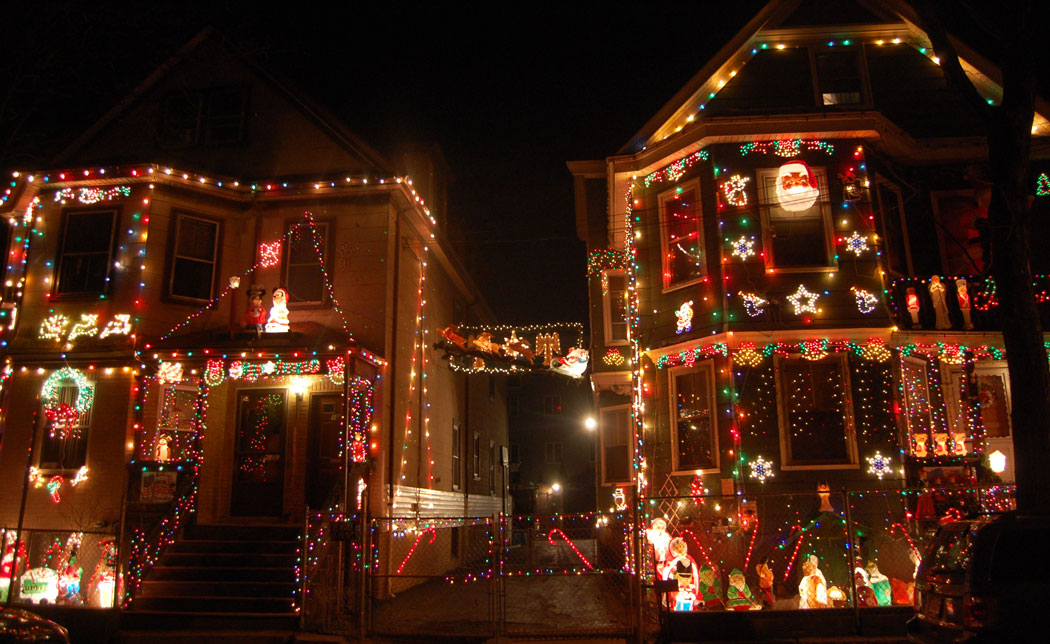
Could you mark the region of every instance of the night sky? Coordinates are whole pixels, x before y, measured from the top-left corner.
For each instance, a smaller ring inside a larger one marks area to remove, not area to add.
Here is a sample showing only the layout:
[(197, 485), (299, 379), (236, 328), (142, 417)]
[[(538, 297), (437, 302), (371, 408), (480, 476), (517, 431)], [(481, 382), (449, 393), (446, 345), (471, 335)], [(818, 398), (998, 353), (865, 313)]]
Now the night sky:
[(765, 2), (746, 1), (712, 14), (710, 4), (663, 3), (619, 14), (601, 3), (590, 7), (476, 6), (314, 9), (312, 4), (283, 4), (283, 11), (246, 11), (232, 3), (188, 4), (146, 3), (87, 7), (86, 3), (47, 3), (8, 15), (3, 46), (5, 100), (0, 106), (0, 166), (19, 169), (46, 167), (52, 154), (98, 118), (203, 27), (210, 24), (243, 43), (247, 51), (330, 108), (358, 135), (384, 152), (406, 141), (438, 142), (453, 174), (449, 197), (449, 237), (467, 262), (501, 324), (586, 320), (585, 247), (575, 234), (572, 180), (564, 162), (613, 155)]

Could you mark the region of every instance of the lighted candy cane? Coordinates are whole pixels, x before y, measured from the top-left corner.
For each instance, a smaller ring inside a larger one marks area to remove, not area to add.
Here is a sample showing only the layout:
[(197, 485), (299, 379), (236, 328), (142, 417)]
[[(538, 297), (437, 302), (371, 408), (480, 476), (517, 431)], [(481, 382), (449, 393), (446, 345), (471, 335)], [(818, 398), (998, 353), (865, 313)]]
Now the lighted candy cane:
[(758, 531), (759, 521), (756, 516), (754, 523), (752, 536), (750, 540), (748, 549), (744, 564), (744, 570), (747, 571), (750, 558), (752, 553), (755, 540)]
[(904, 526), (900, 523), (893, 523), (890, 528), (890, 534), (893, 535), (895, 531), (895, 528), (899, 528), (901, 532), (909, 544), (912, 550), (919, 552)]
[(686, 529), (681, 532), (690, 536), (694, 543), (700, 551), (705, 561), (711, 568), (717, 568), (712, 562), (707, 552), (694, 533), (690, 529)]
[(59, 475), (54, 475), (46, 482), (46, 488), (50, 494), (53, 503), (58, 504), (61, 500), (59, 492), (64, 481), (63, 477)]
[(555, 528), (548, 533), (548, 539), (551, 545), (557, 546), (554, 539), (554, 534), (558, 533), (580, 559), (581, 559), (588, 569), (593, 569), (593, 565), (588, 561), (575, 545), (564, 533), (561, 529)]
[(798, 553), (805, 538), (805, 534), (803, 532), (800, 536), (795, 548), (787, 564), (784, 579), (785, 583), (790, 575), (793, 564)]
[(426, 528), (418, 534), (416, 539), (406, 556), (397, 569), (396, 574), (400, 575), (403, 569), (413, 554), (422, 539), (428, 532), (431, 533), (431, 537), (427, 544), (432, 544), (435, 540), (437, 536), (436, 530), (432, 528)]

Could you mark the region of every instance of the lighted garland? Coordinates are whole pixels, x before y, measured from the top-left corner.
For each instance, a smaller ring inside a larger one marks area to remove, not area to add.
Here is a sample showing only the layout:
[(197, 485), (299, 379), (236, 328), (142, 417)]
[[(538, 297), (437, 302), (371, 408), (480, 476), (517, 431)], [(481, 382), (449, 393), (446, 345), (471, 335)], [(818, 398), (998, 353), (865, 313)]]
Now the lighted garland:
[(651, 173), (644, 178), (643, 183), (645, 187), (666, 181), (676, 181), (684, 175), (686, 171), (699, 161), (706, 161), (709, 157), (709, 153), (705, 150), (700, 150), (670, 164), (664, 168)]
[(41, 392), (41, 400), (46, 410), (58, 410), (58, 389), (62, 382), (68, 380), (73, 381), (77, 388), (77, 398), (72, 406), (78, 414), (83, 414), (90, 410), (93, 400), (94, 388), (85, 375), (76, 368), (64, 367), (50, 374), (43, 384)]
[(374, 411), (373, 401), (374, 397), (374, 387), (368, 380), (355, 375), (348, 388), (347, 415), (349, 446), (349, 455), (352, 462), (361, 463), (367, 461), (368, 447), (368, 435)]
[(109, 188), (101, 188), (83, 187), (76, 190), (73, 188), (64, 188), (55, 193), (54, 197), (54, 201), (64, 204), (70, 200), (75, 200), (84, 205), (91, 205), (105, 201), (110, 201), (125, 198), (130, 195), (131, 189), (129, 186), (117, 186)]
[(787, 158), (797, 156), (804, 150), (809, 151), (820, 151), (830, 156), (834, 154), (834, 145), (825, 141), (796, 139), (783, 139), (785, 140), (751, 142), (741, 145), (740, 150), (741, 157), (752, 153), (769, 154)]
[(587, 278), (591, 278), (599, 276), (605, 271), (612, 270), (621, 270), (626, 268), (628, 261), (627, 254), (622, 251), (611, 249), (597, 249), (590, 252), (587, 259)]

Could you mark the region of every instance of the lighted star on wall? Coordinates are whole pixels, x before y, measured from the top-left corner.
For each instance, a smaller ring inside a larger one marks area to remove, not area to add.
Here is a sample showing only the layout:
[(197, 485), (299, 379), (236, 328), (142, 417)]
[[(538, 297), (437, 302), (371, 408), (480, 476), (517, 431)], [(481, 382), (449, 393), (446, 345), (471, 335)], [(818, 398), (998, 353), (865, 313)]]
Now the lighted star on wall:
[(787, 296), (788, 301), (794, 306), (794, 315), (799, 315), (805, 312), (813, 313), (815, 314), (821, 312), (816, 306), (816, 302), (820, 294), (815, 294), (808, 291), (801, 283), (794, 294)]

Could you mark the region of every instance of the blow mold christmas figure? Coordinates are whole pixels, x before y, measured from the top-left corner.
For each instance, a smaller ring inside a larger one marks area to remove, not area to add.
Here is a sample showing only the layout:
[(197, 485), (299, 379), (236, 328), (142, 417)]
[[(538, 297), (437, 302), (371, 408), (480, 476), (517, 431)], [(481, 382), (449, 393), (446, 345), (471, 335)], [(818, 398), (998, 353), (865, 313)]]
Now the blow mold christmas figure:
[(885, 575), (880, 572), (876, 563), (870, 560), (867, 567), (870, 582), (879, 606), (887, 606), (892, 604), (892, 588), (889, 580)]
[(828, 607), (828, 601), (826, 584), (822, 576), (815, 573), (819, 572), (811, 561), (805, 561), (802, 566), (803, 577), (799, 585), (799, 609), (805, 609), (824, 608)]
[(747, 584), (743, 572), (735, 568), (729, 573), (729, 586), (726, 592), (726, 604), (728, 609), (735, 610), (758, 610), (762, 608), (752, 596), (750, 589)]
[[(0, 603), (6, 602), (12, 580), (16, 578), (15, 569), (15, 545), (16, 533), (13, 531), (6, 531), (4, 535), (3, 551), (2, 558), (0, 558)], [(18, 563), (24, 565), (27, 558), (25, 547), (23, 542), (19, 542), (18, 547)]]
[(666, 523), (662, 518), (657, 518), (652, 521), (650, 529), (646, 530), (646, 538), (653, 547), (654, 553), (654, 560), (658, 574), (662, 576), (664, 567), (669, 557), (669, 547), (671, 539), (670, 535), (666, 531)]
[(700, 599), (706, 609), (719, 609), (724, 608), (721, 581), (715, 571), (709, 565), (705, 565), (700, 568), (698, 586)]
[(289, 331), (289, 311), (287, 307), (287, 291), (282, 288), (276, 288), (273, 293), (271, 306), (268, 319), (265, 328), (266, 333), (284, 333)]
[(670, 598), (675, 611), (689, 611), (694, 609), (694, 604), (699, 583), (698, 567), (695, 561), (688, 553), (687, 543), (679, 537), (671, 540), (669, 548), (672, 557), (666, 566), (664, 574), (665, 579), (676, 579), (678, 584), (678, 591), (671, 594)]
[(242, 317), (242, 321), (245, 328), (259, 332), (263, 330), (267, 317), (266, 311), (263, 305), (263, 297), (265, 292), (262, 288), (252, 287), (248, 289), (248, 303), (247, 308)]
[(802, 161), (792, 161), (779, 167), (776, 183), (776, 194), (780, 206), (786, 210), (793, 212), (798, 212), (807, 210), (813, 206), (819, 196), (819, 188), (810, 168)]
[(768, 564), (768, 557), (760, 563), (756, 565), (756, 571), (758, 575), (759, 583), (757, 595), (764, 608), (773, 608), (775, 604), (775, 598), (773, 590), (774, 575)]

